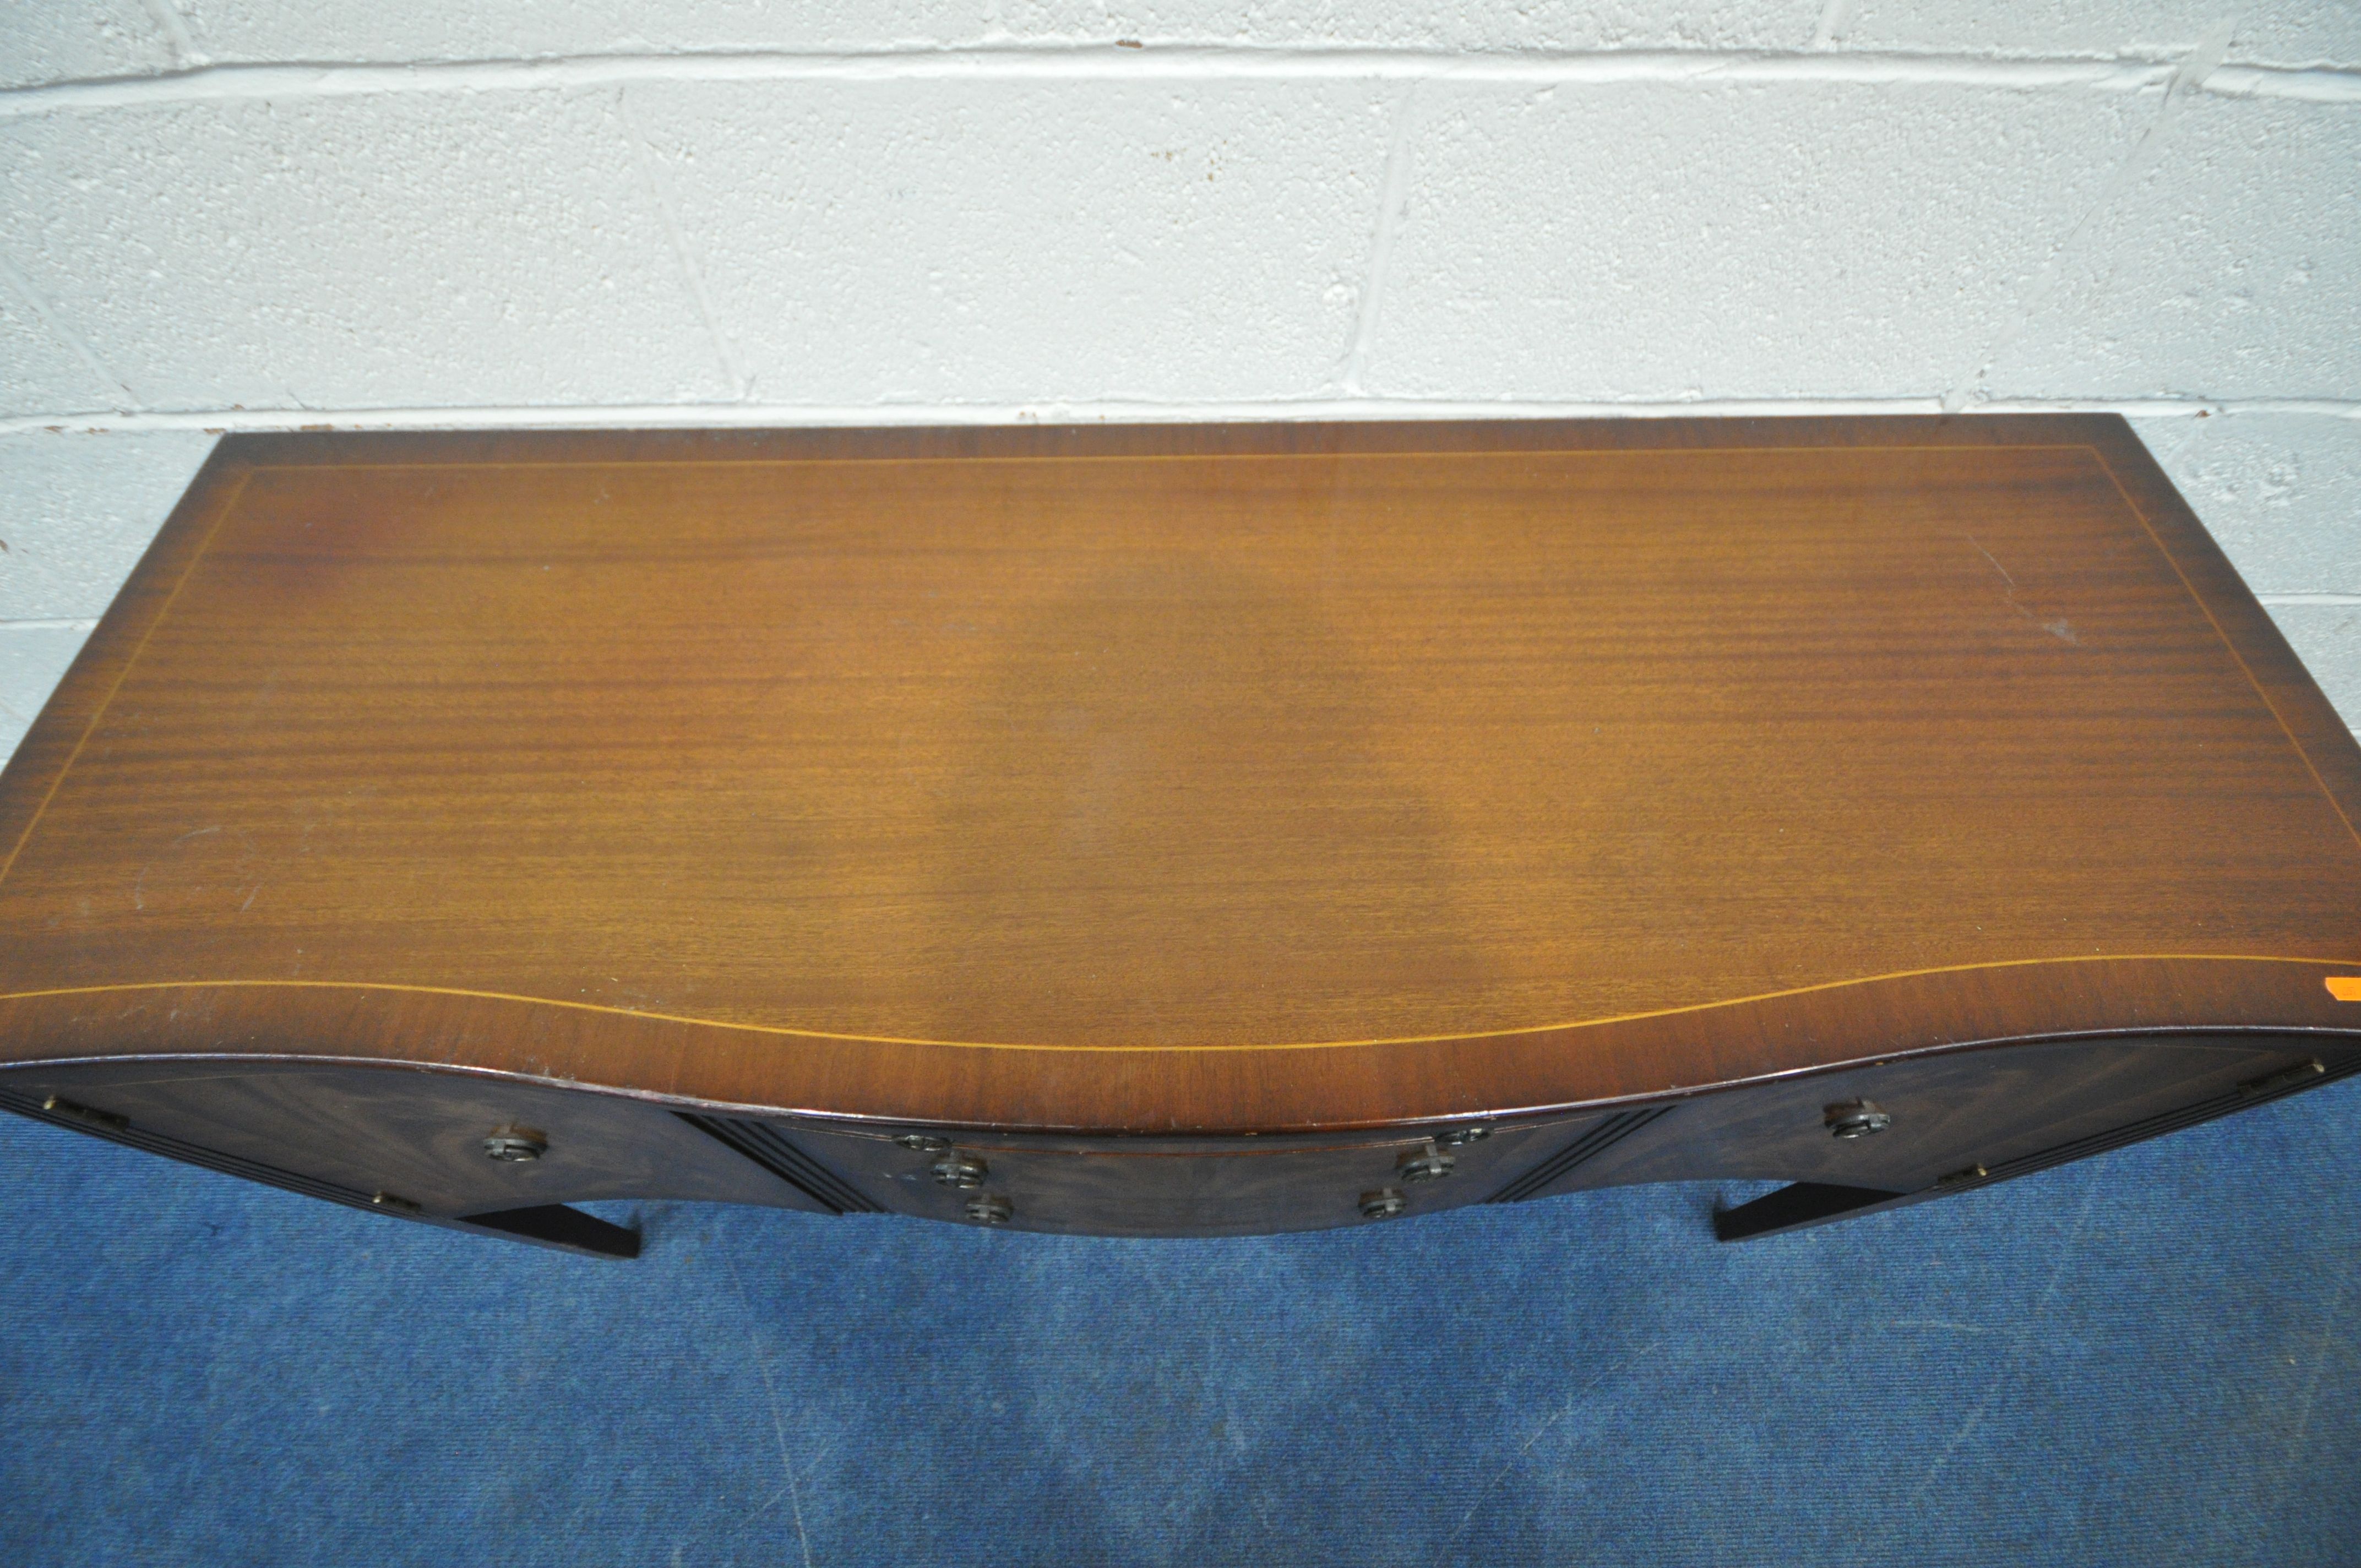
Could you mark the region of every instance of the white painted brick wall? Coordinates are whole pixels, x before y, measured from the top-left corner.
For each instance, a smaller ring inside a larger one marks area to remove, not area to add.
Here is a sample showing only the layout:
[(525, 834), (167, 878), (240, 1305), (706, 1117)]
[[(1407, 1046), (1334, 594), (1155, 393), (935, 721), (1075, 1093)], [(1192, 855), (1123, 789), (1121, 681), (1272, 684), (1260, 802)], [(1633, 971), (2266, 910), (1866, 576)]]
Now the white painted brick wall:
[(1927, 396), (1965, 380), (2153, 115), (2129, 94), (2041, 93), (1947, 83), (1639, 83), (1437, 86), (1421, 92), (1407, 186), (1368, 358), (1371, 389), (1411, 397), (1552, 399), (1751, 400)]
[(2054, 289), (2026, 302), (2030, 320), (1994, 362), (1986, 389), (1997, 397), (2229, 400), (2337, 400), (2361, 391), (2361, 98), (2345, 104), (2240, 100), (2193, 93), (2175, 106), (2140, 153), (2145, 167), (2097, 212), (2061, 255)]
[(2198, 48), (2227, 22), (2236, 26), (2224, 52), (2227, 59), (2290, 67), (2349, 66), (2361, 60), (2361, 10), (2346, 0), (2281, 0), (2278, 4), (2224, 5), (2217, 0), (1859, 0), (1828, 8), (1838, 18), (1835, 40), (1861, 49), (2051, 56), (2175, 60)]
[(764, 422), (2104, 407), (2129, 412), (2350, 719), (2361, 719), (2361, 23), (2357, 0), (2283, 0), (2226, 12), (2210, 0), (1544, 0), (1510, 6), (1391, 0), (522, 0), (368, 6), (327, 0), (0, 0), (0, 750), (12, 745), (219, 429), (303, 425)]
[(137, 0), (93, 4), (60, 4), (53, 0), (0, 0), (0, 88), (42, 82), (156, 73), (172, 68), (175, 57), (171, 43), (154, 16)]

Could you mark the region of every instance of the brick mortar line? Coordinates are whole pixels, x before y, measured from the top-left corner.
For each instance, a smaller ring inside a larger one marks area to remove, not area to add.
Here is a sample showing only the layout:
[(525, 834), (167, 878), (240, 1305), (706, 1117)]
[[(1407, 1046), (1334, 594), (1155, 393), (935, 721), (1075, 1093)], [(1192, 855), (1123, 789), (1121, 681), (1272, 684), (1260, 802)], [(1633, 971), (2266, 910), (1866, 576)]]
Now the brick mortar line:
[[(454, 405), (379, 408), (320, 407), (130, 412), (92, 410), (30, 413), (0, 418), (0, 435), (38, 432), (268, 431), (311, 429), (463, 429), (913, 425), (1194, 422), (1222, 420), (1568, 418), (1940, 414), (1941, 399), (1932, 394), (1914, 397), (1588, 400), (1362, 398), (1248, 399), (1154, 401), (1043, 400), (1014, 403), (794, 403), (689, 402), (608, 405)], [(2265, 413), (2361, 420), (2361, 400), (2020, 399), (1976, 402), (1962, 413), (2099, 412), (2146, 418), (2199, 418)]]
[[(1657, 82), (1679, 84), (1755, 83), (1949, 84), (2020, 91), (2074, 89), (2125, 93), (2162, 90), (2176, 70), (2172, 61), (1922, 54), (1839, 49), (1813, 52), (1678, 49), (1473, 52), (1421, 49), (1080, 45), (860, 51), (721, 51), (431, 61), (214, 64), (146, 76), (68, 81), (0, 90), (0, 118), (19, 118), (68, 110), (155, 107), (192, 103), (599, 87), (672, 81), (705, 84), (763, 81), (886, 83), (917, 81), (1414, 80), (1549, 84)], [(2361, 104), (2361, 68), (2224, 64), (2203, 84), (2205, 94)]]

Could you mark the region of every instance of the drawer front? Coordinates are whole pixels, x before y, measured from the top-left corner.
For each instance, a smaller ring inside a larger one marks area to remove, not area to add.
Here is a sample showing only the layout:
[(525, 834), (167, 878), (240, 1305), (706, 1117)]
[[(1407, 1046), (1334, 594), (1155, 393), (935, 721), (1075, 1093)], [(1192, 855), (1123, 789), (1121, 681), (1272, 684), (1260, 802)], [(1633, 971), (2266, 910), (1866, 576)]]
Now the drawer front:
[(1437, 1142), (1409, 1133), (1322, 1138), (1234, 1138), (1213, 1145), (1137, 1139), (1065, 1141), (793, 1127), (785, 1135), (808, 1154), (853, 1181), (888, 1210), (910, 1215), (1046, 1232), (1139, 1236), (1253, 1234), (1343, 1226), (1439, 1211), (1488, 1200), (1524, 1170), (1546, 1159), (1599, 1116), (1490, 1127), (1477, 1140), (1454, 1143), (1447, 1129)]
[[(54, 1096), (89, 1130), (216, 1168), (309, 1190), (368, 1200), (382, 1192), (440, 1218), (607, 1198), (708, 1200), (830, 1212), (834, 1206), (725, 1148), (660, 1105), (632, 1099), (483, 1077), (395, 1069), (148, 1063), (32, 1069), (0, 1074), (0, 1091), (38, 1106)], [(486, 1141), (505, 1133), (539, 1146), (529, 1158), (495, 1158)]]

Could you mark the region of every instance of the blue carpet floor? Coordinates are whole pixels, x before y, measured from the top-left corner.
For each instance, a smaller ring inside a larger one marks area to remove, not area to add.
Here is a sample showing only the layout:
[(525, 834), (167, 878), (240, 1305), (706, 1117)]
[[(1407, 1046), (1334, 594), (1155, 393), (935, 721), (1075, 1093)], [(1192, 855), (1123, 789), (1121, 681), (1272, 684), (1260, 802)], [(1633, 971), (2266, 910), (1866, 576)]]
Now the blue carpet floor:
[(603, 1264), (354, 1214), (0, 1115), (0, 1562), (8, 1564), (909, 1564), (1506, 1563), (2287, 1564), (2361, 1563), (2361, 1080), (1951, 1201), (1734, 1247), (1709, 1240), (1710, 1188), (1642, 1189), (1300, 1237), (1203, 1243), (1072, 1240), (703, 1206), (644, 1205), (649, 1251), (638, 1264)]

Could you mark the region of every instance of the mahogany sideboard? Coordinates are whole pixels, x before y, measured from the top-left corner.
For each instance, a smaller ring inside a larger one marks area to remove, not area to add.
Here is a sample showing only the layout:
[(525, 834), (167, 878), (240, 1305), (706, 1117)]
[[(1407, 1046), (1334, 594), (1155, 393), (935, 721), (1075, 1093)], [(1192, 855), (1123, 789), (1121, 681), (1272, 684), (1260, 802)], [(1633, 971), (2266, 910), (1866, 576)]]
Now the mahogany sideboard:
[(1639, 1181), (1742, 1179), (1791, 1184), (1717, 1217), (1730, 1239), (1959, 1192), (2322, 1083), (2361, 1067), (2361, 749), (2126, 425), (2107, 416), (232, 437), (221, 443), (0, 778), (0, 1106), (121, 1142), (385, 1214), (594, 1253), (631, 1255), (635, 1234), (566, 1205), (609, 1198), (706, 1200), (1096, 1234), (1210, 1235), (1345, 1225)]

